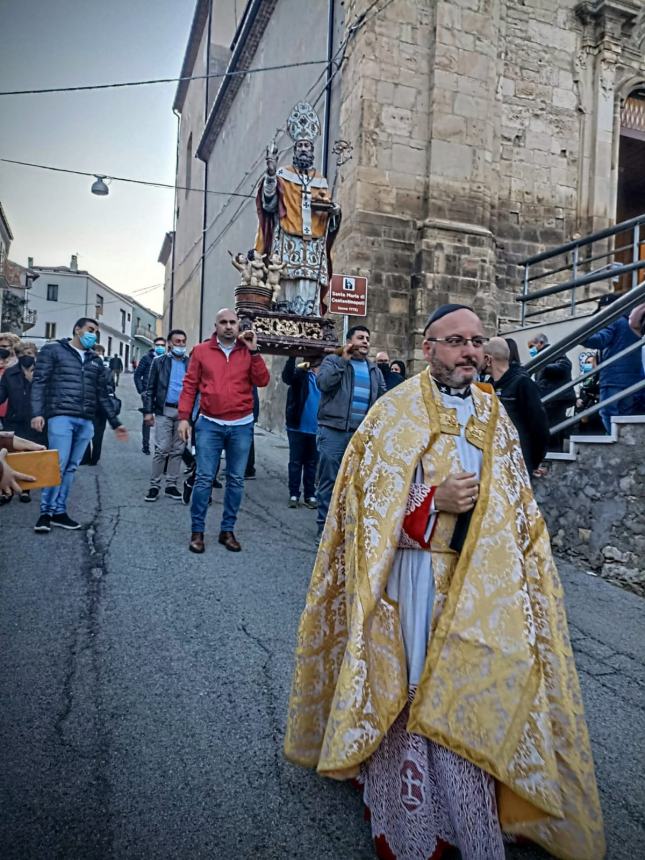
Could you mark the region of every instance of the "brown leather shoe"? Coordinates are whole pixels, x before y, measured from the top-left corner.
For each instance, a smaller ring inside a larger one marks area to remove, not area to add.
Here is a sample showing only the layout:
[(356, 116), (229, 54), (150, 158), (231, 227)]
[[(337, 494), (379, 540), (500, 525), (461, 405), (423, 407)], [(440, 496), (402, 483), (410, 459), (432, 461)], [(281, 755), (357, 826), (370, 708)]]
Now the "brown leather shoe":
[(201, 554), (205, 551), (204, 534), (203, 532), (191, 532), (191, 539), (189, 545), (189, 550), (192, 552)]
[(239, 552), (242, 548), (232, 531), (221, 531), (218, 540), (227, 550), (234, 552)]

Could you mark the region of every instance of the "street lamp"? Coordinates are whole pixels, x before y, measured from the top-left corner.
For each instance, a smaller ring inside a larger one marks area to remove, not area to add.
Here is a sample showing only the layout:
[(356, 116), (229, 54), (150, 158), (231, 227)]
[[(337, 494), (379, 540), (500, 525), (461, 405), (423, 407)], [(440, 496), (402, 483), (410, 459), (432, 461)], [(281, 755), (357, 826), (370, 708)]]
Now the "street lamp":
[(101, 196), (107, 196), (109, 193), (109, 189), (104, 180), (107, 177), (103, 175), (95, 175), (96, 181), (92, 184), (91, 188), (91, 192), (96, 195)]

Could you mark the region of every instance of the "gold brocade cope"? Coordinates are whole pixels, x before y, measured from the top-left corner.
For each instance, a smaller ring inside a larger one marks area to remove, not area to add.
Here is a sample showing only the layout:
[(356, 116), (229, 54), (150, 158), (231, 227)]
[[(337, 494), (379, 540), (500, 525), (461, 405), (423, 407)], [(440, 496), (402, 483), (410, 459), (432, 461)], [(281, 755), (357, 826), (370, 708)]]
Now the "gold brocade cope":
[[(557, 857), (573, 860), (598, 860), (605, 854), (602, 821), (578, 680), (568, 635), (561, 585), (552, 559), (546, 527), (534, 499), (515, 430), (487, 386), (473, 386), (474, 419), (467, 424), (466, 437), (483, 451), (480, 493), (461, 554), (447, 550), (455, 517), (440, 512), (431, 547), (436, 593), (434, 619), (425, 667), (410, 710), (408, 729), (443, 745), (490, 773), (498, 782), (499, 817), (504, 830), (536, 841)], [(375, 404), (348, 446), (337, 480), (300, 625), (285, 744), (287, 758), (337, 778), (351, 778), (379, 745), (408, 699), (407, 671), (397, 605), (386, 596), (386, 585), (397, 547), (409, 489), (417, 464), (422, 460), (427, 482), (435, 485), (460, 468), (449, 413), (427, 371), (395, 388)]]

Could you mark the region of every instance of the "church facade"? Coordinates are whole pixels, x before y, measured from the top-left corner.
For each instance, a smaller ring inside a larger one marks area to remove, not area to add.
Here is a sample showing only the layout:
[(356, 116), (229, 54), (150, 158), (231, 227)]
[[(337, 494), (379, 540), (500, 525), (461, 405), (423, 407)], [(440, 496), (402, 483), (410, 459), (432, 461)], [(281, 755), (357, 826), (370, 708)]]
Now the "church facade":
[[(181, 214), (175, 226), (175, 241), (188, 248), (198, 239), (201, 276), (172, 297), (167, 288), (166, 309), (173, 305), (172, 324), (187, 328), (193, 341), (208, 336), (217, 307), (231, 303), (237, 276), (228, 254), (252, 248), (257, 224), (254, 194), (263, 171), (266, 146), (275, 140), (284, 162), (291, 156), (283, 126), (294, 103), (306, 99), (315, 104), (323, 129), (316, 154), (344, 215), (334, 252), (335, 271), (369, 277), (368, 318), (374, 345), (413, 363), (420, 358), (422, 324), (431, 308), (446, 300), (471, 303), (491, 328), (520, 316), (514, 298), (521, 284), (517, 263), (532, 254), (645, 211), (645, 10), (641, 0), (336, 0), (305, 5), (296, 0), (249, 0), (228, 44), (226, 28), (217, 31), (218, 16), (233, 31), (225, 14), (228, 0), (197, 3), (204, 9), (203, 28), (210, 26), (210, 42), (223, 44), (217, 59), (228, 72), (279, 66), (284, 68), (215, 80), (201, 126), (193, 131), (193, 155), (201, 163), (208, 192), (203, 198), (201, 234), (182, 237)], [(179, 152), (178, 176), (186, 176), (186, 148)]]

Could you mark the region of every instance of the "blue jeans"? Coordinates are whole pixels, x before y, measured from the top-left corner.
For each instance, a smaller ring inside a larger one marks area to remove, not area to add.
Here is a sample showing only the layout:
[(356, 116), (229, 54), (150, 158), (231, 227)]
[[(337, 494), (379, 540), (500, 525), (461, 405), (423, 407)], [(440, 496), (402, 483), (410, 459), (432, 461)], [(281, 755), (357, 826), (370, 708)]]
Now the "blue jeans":
[[(604, 426), (607, 433), (611, 433), (611, 416), (640, 415), (645, 411), (645, 395), (640, 391), (612, 403), (607, 406), (602, 407), (599, 411)], [(623, 387), (619, 385), (600, 385), (600, 399), (603, 400), (621, 391)]]
[(318, 456), (317, 452), (315, 435), (295, 430), (287, 429), (290, 453), (288, 466), (289, 496), (300, 497), (300, 486), (302, 481), (305, 499), (315, 496), (315, 479)]
[(319, 458), (317, 499), (318, 503), (317, 514), (318, 532), (322, 531), (328, 511), (337, 475), (346, 449), (355, 431), (342, 431), (323, 426), (319, 426), (317, 437), (317, 445)]
[(50, 449), (58, 450), (61, 478), (61, 485), (47, 488), (41, 492), (40, 509), (41, 514), (58, 515), (66, 512), (67, 498), (74, 480), (74, 475), (94, 432), (94, 426), (91, 420), (69, 416), (56, 416), (49, 419), (47, 423), (48, 443)]
[(242, 425), (221, 425), (200, 416), (195, 424), (196, 474), (191, 506), (192, 532), (204, 532), (209, 499), (212, 489), (212, 483), (218, 468), (222, 452), (226, 453), (226, 483), (224, 497), (223, 513), (220, 531), (233, 531), (243, 494), (244, 486), (244, 476), (253, 436), (253, 422)]

